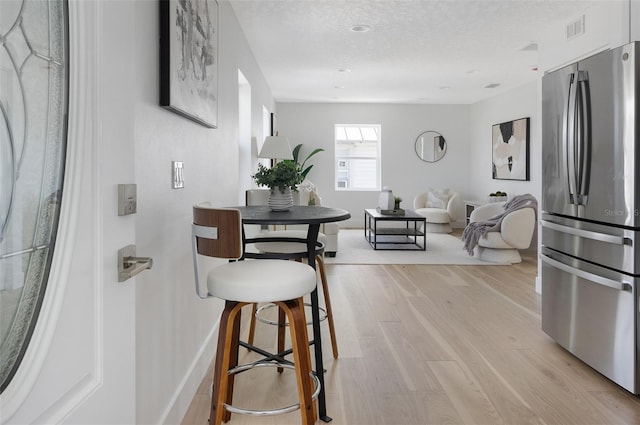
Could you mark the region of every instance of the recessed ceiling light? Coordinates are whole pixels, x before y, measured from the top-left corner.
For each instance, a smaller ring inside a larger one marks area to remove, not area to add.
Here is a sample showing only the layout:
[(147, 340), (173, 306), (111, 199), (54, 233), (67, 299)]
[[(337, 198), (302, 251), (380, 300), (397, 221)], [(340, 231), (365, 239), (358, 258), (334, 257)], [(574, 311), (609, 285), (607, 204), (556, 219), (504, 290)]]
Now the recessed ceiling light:
[(335, 86), (334, 87), (334, 88), (339, 89), (343, 89), (346, 87), (337, 85)]
[(354, 25), (350, 27), (350, 31), (355, 32), (367, 32), (371, 30), (371, 27), (368, 25)]
[(449, 86), (442, 86), (438, 88), (441, 90), (448, 90), (452, 88)]
[(337, 70), (339, 71), (338, 72), (348, 73), (353, 71), (352, 70), (348, 68), (342, 68)]
[(528, 44), (520, 49), (520, 51), (536, 51), (538, 50), (538, 46), (537, 42), (533, 41)]
[(476, 69), (473, 69), (466, 72), (469, 74), (478, 74), (480, 71)]
[(483, 87), (485, 88), (492, 89), (497, 87), (500, 86), (500, 83), (493, 83), (489, 84)]

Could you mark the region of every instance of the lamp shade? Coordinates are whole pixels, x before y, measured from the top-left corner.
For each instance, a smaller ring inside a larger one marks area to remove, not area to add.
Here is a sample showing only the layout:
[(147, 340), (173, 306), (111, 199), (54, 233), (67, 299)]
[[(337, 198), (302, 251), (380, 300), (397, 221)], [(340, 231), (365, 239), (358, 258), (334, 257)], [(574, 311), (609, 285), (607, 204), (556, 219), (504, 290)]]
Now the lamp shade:
[(289, 142), (288, 138), (284, 137), (276, 136), (270, 136), (266, 137), (258, 155), (259, 158), (284, 159), (293, 159), (292, 151)]

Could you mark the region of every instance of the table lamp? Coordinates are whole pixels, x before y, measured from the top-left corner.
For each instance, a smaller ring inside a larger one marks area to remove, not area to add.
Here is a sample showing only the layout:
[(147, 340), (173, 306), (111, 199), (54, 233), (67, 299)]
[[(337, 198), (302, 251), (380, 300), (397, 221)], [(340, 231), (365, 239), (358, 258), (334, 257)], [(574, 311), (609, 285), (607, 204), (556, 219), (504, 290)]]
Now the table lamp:
[(267, 136), (262, 146), (258, 155), (259, 158), (281, 159), (285, 159), (292, 160), (293, 158), (292, 151), (289, 142), (288, 138), (279, 136)]

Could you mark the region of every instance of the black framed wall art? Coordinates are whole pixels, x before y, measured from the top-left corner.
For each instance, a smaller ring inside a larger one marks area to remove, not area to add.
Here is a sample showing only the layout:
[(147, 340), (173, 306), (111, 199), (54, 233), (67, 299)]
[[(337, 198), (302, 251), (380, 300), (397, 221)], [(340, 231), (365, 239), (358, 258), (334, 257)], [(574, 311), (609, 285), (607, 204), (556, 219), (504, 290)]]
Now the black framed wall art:
[(513, 180), (530, 181), (529, 147), (530, 141), (530, 118), (527, 117), (492, 125), (492, 171), (493, 179), (502, 180)]
[(216, 0), (159, 0), (160, 10), (160, 106), (164, 107), (209, 128), (217, 128), (218, 56), (218, 4)]

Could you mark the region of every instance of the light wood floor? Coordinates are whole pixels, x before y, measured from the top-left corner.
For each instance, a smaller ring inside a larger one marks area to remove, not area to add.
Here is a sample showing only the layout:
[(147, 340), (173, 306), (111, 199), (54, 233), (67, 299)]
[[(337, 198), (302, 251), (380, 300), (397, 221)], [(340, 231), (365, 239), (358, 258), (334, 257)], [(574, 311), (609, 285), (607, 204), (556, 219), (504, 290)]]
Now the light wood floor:
[[(334, 425), (492, 424), (640, 424), (640, 399), (629, 394), (557, 346), (540, 328), (540, 299), (533, 289), (536, 271), (535, 257), (528, 257), (522, 264), (510, 266), (356, 265), (327, 265), (338, 336), (340, 359), (332, 359), (326, 326), (323, 322), (323, 342), (328, 413)], [(270, 403), (280, 407), (296, 397), (292, 374), (279, 375), (269, 367), (237, 377), (234, 404), (252, 407)], [(182, 424), (207, 424), (210, 399), (208, 393), (211, 370), (197, 393)], [(232, 416), (230, 424), (295, 424), (301, 422), (298, 411), (283, 416), (267, 417)], [(268, 347), (275, 345), (275, 330), (271, 326), (259, 324), (259, 344)], [(241, 349), (243, 358), (251, 356)]]

